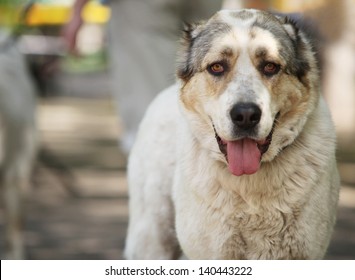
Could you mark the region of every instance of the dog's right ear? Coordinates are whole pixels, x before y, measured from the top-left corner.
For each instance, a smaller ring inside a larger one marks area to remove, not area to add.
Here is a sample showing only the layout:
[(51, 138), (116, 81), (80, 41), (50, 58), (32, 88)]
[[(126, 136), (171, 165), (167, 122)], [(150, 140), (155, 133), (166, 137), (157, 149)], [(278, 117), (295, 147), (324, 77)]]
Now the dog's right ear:
[(183, 33), (183, 37), (182, 37), (185, 42), (187, 41), (191, 41), (192, 37), (193, 30), (195, 29), (195, 25), (187, 22), (183, 22), (183, 30), (182, 28)]
[(177, 70), (177, 77), (186, 82), (192, 77), (196, 70), (194, 66), (194, 61), (193, 48), (195, 39), (197, 38), (200, 31), (199, 28), (202, 24), (201, 23), (191, 24), (185, 22), (183, 26), (183, 32), (181, 41), (181, 45), (180, 49), (178, 53)]
[(183, 25), (183, 39), (189, 41), (190, 41), (197, 37), (200, 31), (199, 28), (203, 23), (203, 22), (192, 23), (184, 22)]

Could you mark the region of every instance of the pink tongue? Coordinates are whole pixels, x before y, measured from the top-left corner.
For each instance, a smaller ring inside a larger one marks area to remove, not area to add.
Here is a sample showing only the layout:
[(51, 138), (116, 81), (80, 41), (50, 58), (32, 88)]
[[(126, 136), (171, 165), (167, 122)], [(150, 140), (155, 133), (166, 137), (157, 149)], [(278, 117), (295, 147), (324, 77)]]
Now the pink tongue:
[(252, 174), (259, 170), (260, 164), (261, 153), (257, 146), (257, 143), (251, 139), (245, 138), (241, 140), (227, 142), (227, 154), (229, 169), (231, 173), (237, 176), (240, 176), (244, 174)]

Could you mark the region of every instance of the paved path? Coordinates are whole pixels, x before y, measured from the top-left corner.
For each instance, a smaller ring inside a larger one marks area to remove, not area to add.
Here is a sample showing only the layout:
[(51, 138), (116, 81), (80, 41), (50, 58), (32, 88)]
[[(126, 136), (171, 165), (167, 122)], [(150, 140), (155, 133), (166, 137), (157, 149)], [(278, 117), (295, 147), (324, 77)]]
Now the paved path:
[[(127, 186), (125, 174), (126, 159), (117, 147), (117, 142), (120, 132), (119, 124), (115, 116), (113, 107), (107, 98), (93, 99), (67, 98), (49, 98), (41, 102), (38, 117), (41, 136), (41, 160), (37, 163), (34, 178), (34, 187), (26, 203), (26, 246), (29, 259), (121, 259), (127, 224)], [(340, 167), (344, 182), (341, 194), (338, 221), (327, 259), (355, 259), (355, 155), (347, 153), (347, 163), (341, 162)], [(0, 233), (3, 233), (3, 216), (0, 210)], [(0, 249), (4, 247), (3, 240), (1, 240)]]

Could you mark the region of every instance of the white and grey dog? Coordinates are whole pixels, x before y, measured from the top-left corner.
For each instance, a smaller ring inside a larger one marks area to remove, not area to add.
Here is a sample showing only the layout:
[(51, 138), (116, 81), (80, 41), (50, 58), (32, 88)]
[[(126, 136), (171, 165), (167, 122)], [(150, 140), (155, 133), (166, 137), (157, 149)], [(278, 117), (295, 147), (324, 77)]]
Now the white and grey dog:
[(36, 134), (35, 117), (36, 99), (33, 84), (29, 77), (23, 57), (17, 49), (16, 44), (7, 33), (0, 30), (0, 145), (0, 166), (1, 176), (0, 181), (1, 195), (5, 211), (6, 235), (6, 256), (1, 256), (10, 259), (20, 259), (25, 257), (24, 249), (23, 230), (23, 198), (26, 186), (29, 182), (32, 165), (36, 152)]
[(313, 47), (306, 35), (294, 22), (286, 18), (255, 10), (220, 11), (207, 22), (187, 27), (177, 71), (178, 83), (160, 94), (151, 105), (142, 121), (136, 142), (129, 159), (129, 204), (130, 218), (125, 253), (128, 259), (169, 259), (179, 257), (181, 250), (190, 259), (322, 259), (328, 247), (335, 222), (339, 188), (339, 180), (335, 156), (336, 138), (330, 115), (321, 94), (319, 71)]

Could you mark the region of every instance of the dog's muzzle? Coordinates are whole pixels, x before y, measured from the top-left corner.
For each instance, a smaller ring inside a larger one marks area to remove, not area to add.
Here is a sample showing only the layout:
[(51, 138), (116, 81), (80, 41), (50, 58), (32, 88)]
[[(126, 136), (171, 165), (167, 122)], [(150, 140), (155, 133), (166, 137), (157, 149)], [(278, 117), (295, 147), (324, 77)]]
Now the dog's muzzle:
[[(221, 152), (226, 158), (230, 172), (236, 176), (240, 176), (246, 174), (252, 174), (258, 171), (262, 155), (267, 152), (272, 140), (272, 137), (279, 114), (279, 112), (275, 117), (272, 128), (270, 132), (266, 138), (261, 140), (256, 140), (246, 137), (231, 141), (226, 141), (221, 138), (218, 134), (213, 123), (213, 126), (216, 140), (218, 144), (219, 148)], [(247, 117), (251, 118), (253, 110), (247, 109)], [(248, 128), (252, 127), (249, 123)]]

